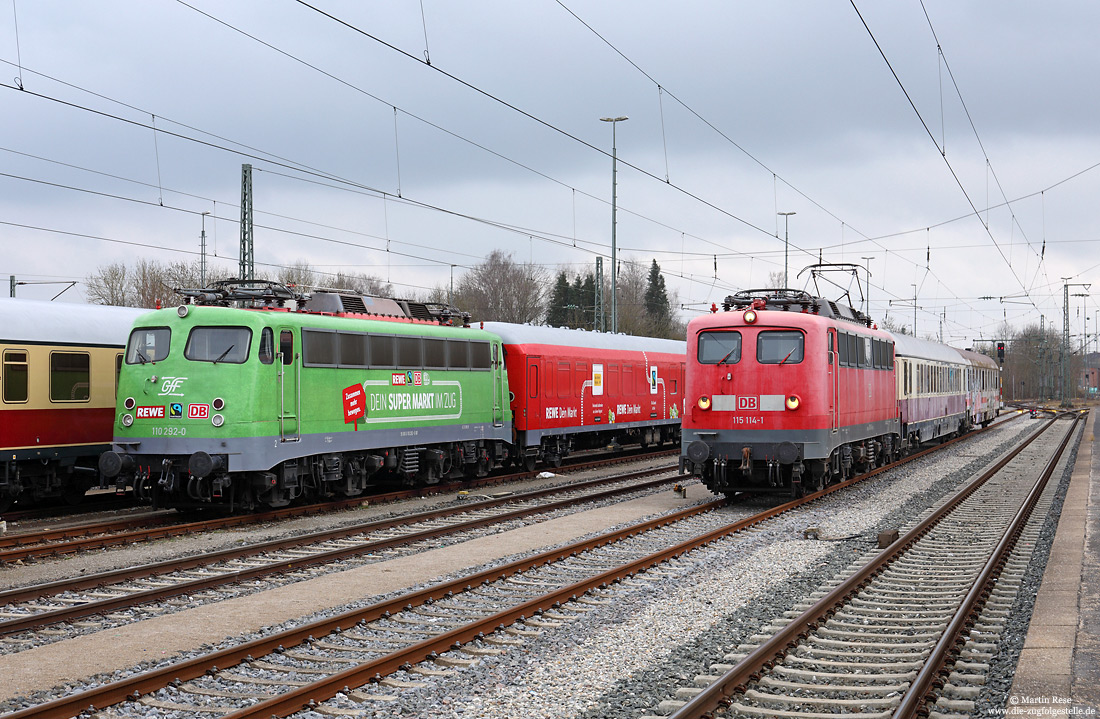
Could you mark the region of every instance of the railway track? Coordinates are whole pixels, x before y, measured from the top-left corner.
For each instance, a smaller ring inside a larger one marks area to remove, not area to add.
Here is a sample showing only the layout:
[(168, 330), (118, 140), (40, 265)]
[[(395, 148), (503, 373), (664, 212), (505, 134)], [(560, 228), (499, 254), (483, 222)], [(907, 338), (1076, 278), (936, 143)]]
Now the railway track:
[(819, 592), (820, 597), (787, 613), (787, 620), (770, 626), (771, 635), (740, 647), (711, 666), (711, 673), (696, 677), (697, 688), (681, 688), (677, 699), (664, 702), (658, 709), (676, 719), (693, 719), (721, 714), (751, 717), (816, 718), (835, 715), (899, 719), (933, 711), (941, 716), (970, 715), (987, 669), (1029, 558), (1031, 541), (1045, 518), (1041, 510), (1049, 505), (1055, 488), (1046, 486), (1078, 426), (1079, 416), (1071, 421), (1049, 421), (1047, 426), (1002, 461), (918, 521), (906, 533), (833, 588)]
[[(158, 514), (102, 521), (24, 532), (13, 532), (0, 537), (0, 564), (74, 553), (222, 529), (245, 526), (341, 510), (361, 506), (366, 503), (379, 504), (461, 490), (479, 489), (535, 477), (538, 472), (521, 472), (512, 474), (350, 498), (253, 514), (222, 516), (195, 521), (182, 520), (178, 514)], [(678, 450), (667, 450), (645, 454), (631, 453), (609, 457), (590, 458), (566, 463), (564, 471), (580, 471), (640, 460), (655, 459), (672, 454)]]
[(71, 716), (71, 712), (129, 700), (127, 714), (168, 710), (201, 713), (216, 707), (235, 716), (286, 716), (312, 703), (337, 698), (325, 711), (337, 715), (349, 709), (341, 704), (382, 700), (420, 678), (430, 678), (485, 655), (500, 652), (532, 633), (544, 631), (609, 601), (604, 593), (613, 581), (624, 585), (663, 574), (661, 562), (670, 562), (691, 549), (718, 540), (865, 479), (867, 474), (816, 494), (731, 523), (727, 513), (713, 512), (725, 503), (720, 500), (457, 579), (237, 646), (12, 714), (11, 718)]
[[(677, 481), (674, 465), (552, 488), (539, 490), (364, 523), (183, 558), (0, 592), (0, 636), (7, 636), (174, 598), (189, 597), (215, 588), (333, 564), (348, 559), (406, 550), (420, 543), (578, 505), (587, 504), (653, 489)], [(83, 623), (81, 631), (99, 628), (110, 619)], [(149, 611), (173, 611), (172, 605), (162, 605)], [(18, 649), (20, 642), (7, 639), (7, 647)]]

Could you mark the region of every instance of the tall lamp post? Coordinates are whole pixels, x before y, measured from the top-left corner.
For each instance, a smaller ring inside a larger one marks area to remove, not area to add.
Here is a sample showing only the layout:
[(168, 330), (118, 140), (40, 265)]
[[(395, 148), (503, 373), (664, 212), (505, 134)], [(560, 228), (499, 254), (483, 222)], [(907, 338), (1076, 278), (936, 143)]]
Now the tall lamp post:
[(612, 208), (611, 241), (612, 250), (611, 261), (611, 292), (612, 296), (611, 309), (611, 333), (617, 333), (617, 294), (616, 290), (617, 272), (616, 233), (616, 210), (617, 176), (616, 122), (629, 120), (627, 116), (618, 117), (602, 117), (601, 121), (612, 123), (613, 132), (612, 175)]
[(788, 221), (789, 223), (789, 216), (796, 214), (796, 212), (792, 211), (790, 212), (780, 212), (776, 214), (785, 217), (785, 235), (784, 272), (784, 288), (788, 288), (788, 270), (789, 230)]

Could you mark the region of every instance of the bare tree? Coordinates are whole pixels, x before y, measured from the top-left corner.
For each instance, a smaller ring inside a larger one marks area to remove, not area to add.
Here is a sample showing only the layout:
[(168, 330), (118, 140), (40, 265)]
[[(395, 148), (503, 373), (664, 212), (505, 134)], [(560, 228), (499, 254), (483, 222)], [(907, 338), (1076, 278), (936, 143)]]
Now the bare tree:
[(346, 289), (359, 294), (380, 297), (392, 297), (394, 293), (393, 286), (374, 276), (361, 273), (349, 273), (337, 272), (331, 281), (331, 286), (341, 289)]
[(507, 254), (500, 250), (493, 250), (484, 262), (473, 267), (458, 280), (454, 297), (456, 306), (470, 312), (475, 319), (523, 323), (540, 321), (545, 313), (546, 298), (550, 275), (546, 269), (532, 264), (518, 264)]
[(131, 301), (128, 270), (124, 263), (119, 262), (101, 266), (92, 274), (85, 278), (85, 293), (88, 300), (94, 304), (118, 306), (131, 306)]
[(769, 273), (766, 289), (785, 289), (784, 274), (782, 271), (773, 271)]

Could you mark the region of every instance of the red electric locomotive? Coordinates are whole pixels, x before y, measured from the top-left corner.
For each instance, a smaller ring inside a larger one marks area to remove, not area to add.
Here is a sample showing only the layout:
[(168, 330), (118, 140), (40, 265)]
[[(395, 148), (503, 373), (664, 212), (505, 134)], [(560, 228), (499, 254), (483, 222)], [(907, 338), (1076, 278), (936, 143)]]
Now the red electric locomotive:
[(510, 391), (516, 446), (529, 469), (541, 460), (555, 467), (573, 450), (634, 442), (647, 446), (678, 440), (684, 395), (685, 343), (680, 341), (485, 321), (484, 328), (502, 337)]
[(853, 309), (794, 290), (747, 290), (728, 297), (723, 312), (692, 319), (687, 332), (689, 366), (682, 429), (681, 471), (696, 473), (713, 492), (762, 491), (787, 492), (796, 495), (852, 473), (893, 459), (898, 451), (900, 433), (894, 373), (894, 341), (890, 334), (870, 327), (870, 319)]

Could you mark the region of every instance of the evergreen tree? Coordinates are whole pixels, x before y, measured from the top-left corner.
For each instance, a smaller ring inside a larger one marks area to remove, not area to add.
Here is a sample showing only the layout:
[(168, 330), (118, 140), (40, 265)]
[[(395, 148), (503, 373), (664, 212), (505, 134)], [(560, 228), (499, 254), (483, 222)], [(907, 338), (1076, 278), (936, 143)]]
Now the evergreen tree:
[(576, 296), (575, 301), (582, 307), (583, 327), (589, 330), (595, 329), (596, 326), (594, 313), (595, 307), (595, 279), (593, 274), (589, 273), (585, 277), (581, 287), (580, 293)]
[(671, 309), (664, 279), (658, 264), (654, 258), (649, 272), (644, 299), (646, 313), (653, 325), (656, 336), (663, 336), (671, 323)]
[(571, 302), (572, 291), (565, 271), (560, 271), (550, 298), (545, 322), (550, 326), (557, 327), (567, 326), (569, 322), (569, 313), (568, 306)]

